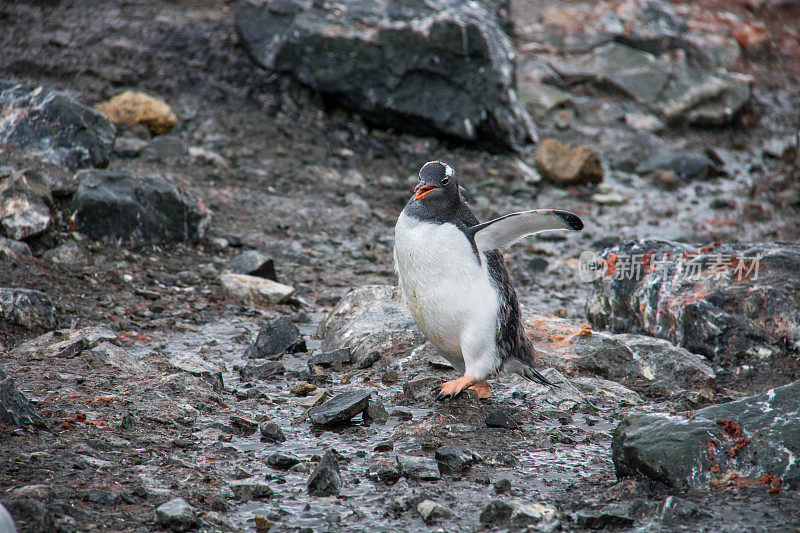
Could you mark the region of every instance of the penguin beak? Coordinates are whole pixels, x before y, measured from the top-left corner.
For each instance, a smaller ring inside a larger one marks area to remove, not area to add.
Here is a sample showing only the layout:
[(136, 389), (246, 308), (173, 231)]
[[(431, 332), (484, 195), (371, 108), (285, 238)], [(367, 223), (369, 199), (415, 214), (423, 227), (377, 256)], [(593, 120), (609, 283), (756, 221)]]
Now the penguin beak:
[(440, 188), (433, 186), (426, 185), (418, 187), (415, 191), (414, 200), (419, 200), (423, 198), (428, 194), (434, 190)]

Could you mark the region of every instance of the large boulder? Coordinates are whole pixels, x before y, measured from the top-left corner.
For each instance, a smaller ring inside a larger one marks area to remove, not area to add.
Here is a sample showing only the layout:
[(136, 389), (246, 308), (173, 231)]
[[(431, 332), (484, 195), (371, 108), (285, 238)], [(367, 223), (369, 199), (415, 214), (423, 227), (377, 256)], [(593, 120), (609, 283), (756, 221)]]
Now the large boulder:
[(289, 74), (301, 82), (380, 126), (435, 133), (462, 139), (514, 147), (535, 139), (533, 125), (516, 92), (513, 47), (495, 10), (496, 2), (393, 0), (379, 3), (365, 0), (335, 3), (313, 2), (309, 0), (247, 0), (237, 8), (235, 24), (244, 46), (257, 63), (270, 70)]
[(798, 353), (800, 345), (800, 245), (783, 243), (721, 244), (699, 247), (680, 243), (653, 240), (622, 244), (605, 250), (599, 255), (597, 275), (592, 292), (587, 302), (587, 315), (593, 328), (642, 333), (667, 339), (696, 353), (737, 364), (775, 360)]
[(662, 413), (630, 416), (624, 419), (614, 431), (612, 443), (613, 461), (618, 476), (642, 475), (680, 489), (706, 487), (711, 483), (716, 485), (732, 483), (741, 486), (763, 484), (773, 492), (784, 484), (795, 490), (800, 482), (800, 466), (796, 460), (800, 451), (800, 381), (740, 400), (708, 407), (691, 413), (675, 414)]
[(54, 329), (58, 322), (58, 313), (50, 297), (45, 293), (32, 289), (0, 287), (0, 327), (7, 323), (30, 330), (41, 329)]
[(80, 184), (72, 200), (72, 205), (78, 230), (96, 240), (108, 239), (113, 241), (118, 239), (131, 240), (139, 244), (186, 241), (195, 242), (202, 237), (210, 219), (210, 211), (193, 195), (180, 189), (161, 177), (142, 178), (111, 171), (81, 171)]
[(109, 120), (101, 113), (79, 103), (63, 93), (49, 89), (0, 79), (0, 107), (3, 111), (0, 117), (0, 145), (5, 144), (33, 154), (37, 154), (56, 164), (70, 168), (107, 167), (114, 141), (115, 129)]

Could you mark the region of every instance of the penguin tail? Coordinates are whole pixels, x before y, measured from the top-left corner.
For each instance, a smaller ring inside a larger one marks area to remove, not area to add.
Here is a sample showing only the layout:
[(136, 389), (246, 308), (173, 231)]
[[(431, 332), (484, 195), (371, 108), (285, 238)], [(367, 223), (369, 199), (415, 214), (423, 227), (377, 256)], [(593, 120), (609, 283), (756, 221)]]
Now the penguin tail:
[(528, 362), (512, 356), (506, 363), (504, 366), (505, 370), (519, 375), (528, 380), (533, 381), (548, 386), (557, 386), (557, 384), (552, 382), (545, 377)]

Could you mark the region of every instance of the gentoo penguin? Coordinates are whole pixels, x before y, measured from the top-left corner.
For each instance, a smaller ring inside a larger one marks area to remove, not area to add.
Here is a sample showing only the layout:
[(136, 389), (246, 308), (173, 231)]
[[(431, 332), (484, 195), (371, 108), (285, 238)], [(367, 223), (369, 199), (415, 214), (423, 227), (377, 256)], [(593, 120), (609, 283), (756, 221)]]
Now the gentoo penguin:
[(430, 161), (422, 167), (414, 194), (398, 217), (395, 229), (394, 261), (402, 294), (417, 324), (444, 356), (464, 376), (444, 383), (437, 399), (454, 398), (466, 388), (474, 389), (480, 398), (489, 398), (491, 391), (486, 380), (502, 372), (515, 373), (546, 385), (553, 385), (532, 367), (534, 351), (523, 330), (517, 296), (500, 249), (508, 247), (527, 235), (550, 230), (581, 230), (584, 224), (575, 214), (556, 210), (536, 210), (514, 213), (480, 224), (462, 198), (456, 174), (452, 167), (439, 161)]

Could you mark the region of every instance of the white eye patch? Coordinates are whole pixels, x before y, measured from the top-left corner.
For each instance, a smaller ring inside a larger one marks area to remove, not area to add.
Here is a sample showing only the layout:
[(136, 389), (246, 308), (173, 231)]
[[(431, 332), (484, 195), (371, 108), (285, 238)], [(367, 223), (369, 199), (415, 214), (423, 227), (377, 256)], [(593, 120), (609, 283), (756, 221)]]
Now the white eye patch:
[(454, 171), (453, 168), (446, 164), (443, 164), (445, 168), (445, 175), (449, 177), (453, 176), (454, 175)]

